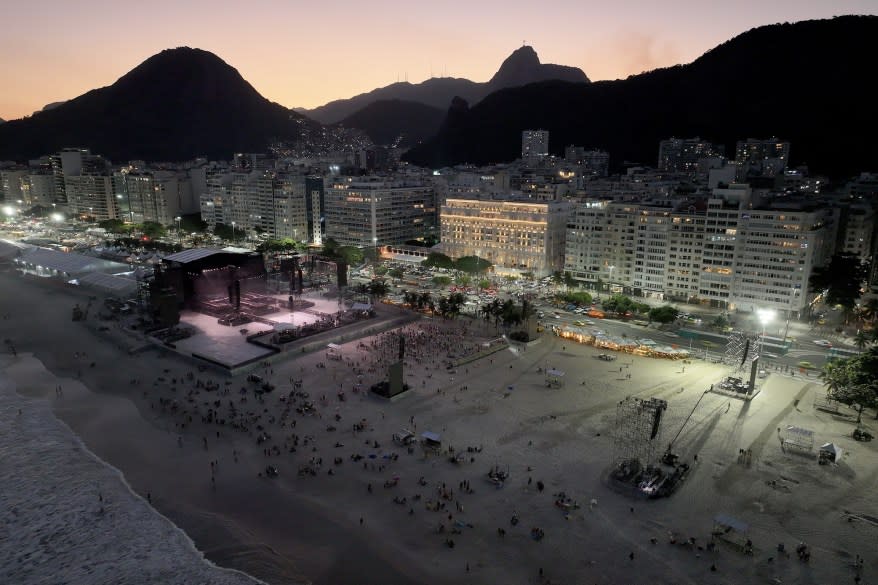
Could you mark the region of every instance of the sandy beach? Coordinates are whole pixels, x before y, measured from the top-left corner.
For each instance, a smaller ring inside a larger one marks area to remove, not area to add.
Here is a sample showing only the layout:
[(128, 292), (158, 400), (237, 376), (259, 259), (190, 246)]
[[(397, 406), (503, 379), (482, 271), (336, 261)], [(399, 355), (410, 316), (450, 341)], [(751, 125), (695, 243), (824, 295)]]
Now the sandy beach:
[[(845, 435), (851, 424), (813, 410), (820, 383), (772, 375), (757, 398), (747, 403), (708, 393), (675, 444), (680, 455), (695, 461), (690, 478), (672, 498), (648, 501), (618, 493), (607, 480), (612, 454), (616, 404), (627, 396), (668, 399), (666, 426), (672, 436), (707, 388), (723, 374), (716, 365), (695, 361), (683, 371), (677, 362), (627, 356), (609, 364), (593, 359), (596, 350), (547, 336), (526, 351), (508, 349), (449, 371), (443, 361), (467, 344), (495, 335), (490, 326), (425, 320), (408, 331), (428, 341), (410, 348), (406, 374), (413, 391), (394, 403), (351, 391), (362, 376), (364, 385), (381, 378), (382, 372), (367, 370), (383, 349), (365, 340), (343, 345), (344, 360), (329, 360), (320, 352), (262, 366), (258, 372), (278, 388), (258, 398), (242, 374), (232, 379), (157, 348), (133, 355), (69, 318), (76, 294), (49, 284), (24, 281), (17, 274), (0, 274), (0, 338), (13, 340), (18, 356), (3, 353), (4, 409), (39, 410), (42, 421), (50, 407), (97, 456), (121, 470), (146, 512), (149, 504), (184, 530), (209, 560), (273, 583), (359, 584), (456, 583), (852, 583), (852, 559), (862, 554), (866, 577), (878, 571), (878, 558), (869, 543), (878, 538), (878, 506), (874, 498), (876, 445), (855, 443)], [(840, 466), (826, 467), (780, 451), (775, 428), (804, 423), (849, 452)], [(752, 556), (725, 547), (704, 551), (715, 514), (730, 514), (747, 523), (755, 550)], [(428, 458), (391, 443), (391, 434), (405, 427), (442, 433), (444, 446), (465, 454), (459, 463), (450, 463), (448, 452)], [(814, 552), (809, 564), (775, 554), (779, 541), (790, 549), (805, 540)], [(548, 389), (538, 368), (555, 367), (568, 372), (564, 388)], [(508, 468), (511, 479), (499, 490), (485, 479), (492, 465)], [(307, 399), (290, 395), (296, 379), (317, 411), (309, 416), (295, 412)], [(566, 514), (553, 504), (561, 490), (582, 505)], [(14, 440), (6, 448), (17, 452), (21, 466), (40, 457)], [(50, 578), (64, 568), (38, 561), (30, 574)], [(743, 447), (755, 454), (752, 466), (739, 465), (736, 455)], [(692, 546), (670, 545), (669, 533), (697, 542)], [(279, 468), (278, 478), (263, 477), (267, 464)], [(64, 468), (58, 478), (70, 481), (80, 472)], [(15, 583), (18, 573), (6, 561), (3, 568)], [(545, 532), (541, 541), (530, 538), (533, 527)], [(102, 582), (84, 577), (71, 583)]]

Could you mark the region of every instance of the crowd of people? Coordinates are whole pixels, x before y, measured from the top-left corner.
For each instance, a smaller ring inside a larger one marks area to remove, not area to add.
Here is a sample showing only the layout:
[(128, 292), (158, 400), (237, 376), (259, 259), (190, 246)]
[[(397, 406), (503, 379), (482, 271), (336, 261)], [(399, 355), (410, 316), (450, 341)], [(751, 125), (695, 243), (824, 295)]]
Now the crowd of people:
[[(166, 369), (149, 384), (133, 379), (152, 409), (172, 422), (181, 449), (192, 443), (204, 451), (209, 463), (207, 479), (211, 490), (223, 490), (219, 469), (225, 464), (213, 449), (215, 442), (230, 440), (234, 445), (232, 465), (244, 458), (261, 459), (254, 481), (276, 481), (277, 477), (306, 481), (319, 477), (331, 477), (334, 482), (360, 482), (364, 487), (365, 497), (386, 501), (388, 508), (402, 514), (400, 522), (410, 522), (412, 517), (427, 518), (425, 536), (455, 552), (468, 573), (476, 564), (466, 557), (471, 544), (488, 534), (502, 540), (519, 531), (537, 546), (550, 536), (539, 514), (563, 514), (565, 518), (597, 511), (595, 499), (585, 512), (574, 512), (570, 507), (557, 505), (558, 497), (543, 494), (544, 483), (535, 465), (527, 465), (527, 473), (494, 481), (489, 470), (496, 468), (496, 454), (483, 453), (483, 446), (457, 448), (447, 443), (437, 450), (393, 443), (391, 437), (398, 424), (385, 420), (384, 410), (371, 417), (363, 417), (362, 401), (373, 400), (364, 389), (387, 376), (388, 367), (399, 359), (400, 342), (404, 343), (406, 370), (441, 401), (445, 392), (461, 393), (469, 386), (454, 381), (455, 363), (479, 352), (484, 341), (471, 335), (464, 323), (423, 321), (342, 346), (337, 360), (291, 362), (276, 374), (272, 362), (261, 363), (251, 375), (225, 379), (209, 371), (185, 371), (181, 373)], [(524, 521), (511, 502), (504, 522), (478, 514), (488, 496), (505, 487), (531, 493), (545, 504)], [(449, 465), (442, 479), (403, 477), (399, 468), (425, 460), (434, 466)], [(693, 537), (685, 541), (691, 549), (707, 556), (711, 571), (718, 571), (717, 549), (712, 545), (701, 547)], [(493, 358), (470, 362), (466, 368), (491, 370)], [(549, 583), (547, 572), (540, 568), (539, 580)], [(415, 416), (404, 416), (411, 427), (416, 426)], [(629, 562), (635, 562), (635, 552), (626, 553)], [(367, 527), (366, 516), (359, 516), (359, 524)], [(457, 485), (447, 479), (456, 476)], [(351, 390), (357, 398), (347, 396)]]

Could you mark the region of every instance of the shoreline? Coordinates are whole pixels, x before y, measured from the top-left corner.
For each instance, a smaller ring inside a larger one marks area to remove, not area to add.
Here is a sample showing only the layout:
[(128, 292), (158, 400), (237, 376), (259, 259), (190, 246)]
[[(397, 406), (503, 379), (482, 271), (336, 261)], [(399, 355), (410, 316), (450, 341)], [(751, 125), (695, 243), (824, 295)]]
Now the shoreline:
[[(213, 582), (231, 585), (269, 585), (263, 581), (236, 569), (219, 566), (206, 557), (186, 532), (134, 490), (121, 470), (97, 455), (69, 425), (54, 413), (51, 403), (41, 394), (18, 392), (9, 370), (25, 368), (40, 377), (49, 371), (31, 354), (20, 354), (17, 358), (3, 353), (0, 358), (0, 412), (4, 460), (16, 460), (16, 474), (4, 472), (3, 509), (12, 509), (14, 519), (7, 517), (6, 524), (15, 530), (17, 544), (29, 550), (16, 549), (18, 568), (12, 571), (11, 550), (4, 552), (8, 562), (0, 563), (0, 574), (6, 573), (9, 583), (45, 582), (45, 576), (22, 574), (61, 562), (68, 579), (78, 575), (88, 583), (96, 574), (104, 574), (113, 581), (150, 583), (158, 574), (166, 576), (172, 567), (180, 580), (166, 581), (184, 584), (193, 579), (209, 579)], [(137, 561), (126, 566), (118, 557), (108, 566), (106, 561), (76, 554), (95, 547), (106, 529), (112, 542), (118, 538), (131, 539), (138, 549), (147, 549), (152, 553), (133, 553)], [(59, 465), (71, 464), (88, 477), (90, 485), (73, 485), (64, 479), (53, 476), (57, 468), (48, 468), (47, 460)], [(11, 445), (19, 446), (39, 442), (39, 459), (20, 452), (14, 457)], [(54, 508), (66, 518), (60, 523), (43, 515), (46, 507)], [(164, 555), (175, 560), (170, 563), (153, 552), (153, 547), (163, 549)], [(76, 534), (69, 534), (71, 524), (76, 525)], [(50, 551), (52, 559), (43, 559)], [(119, 524), (130, 524), (127, 530)], [(37, 510), (26, 509), (36, 504)], [(100, 528), (109, 522), (109, 528)], [(130, 530), (136, 524), (136, 533)]]
[[(70, 408), (75, 391), (65, 386), (65, 399), (50, 404), (54, 416), (71, 430), (101, 460), (120, 470), (136, 494), (152, 493), (152, 506), (189, 536), (207, 559), (221, 567), (230, 567), (275, 585), (363, 583), (363, 570), (370, 571), (378, 583), (413, 585), (418, 582), (414, 562), (406, 568), (403, 555), (392, 559), (377, 549), (369, 535), (350, 534), (338, 521), (351, 521), (350, 516), (327, 508), (322, 502), (287, 490), (265, 491), (275, 486), (262, 484), (250, 486), (239, 471), (234, 492), (218, 504), (225, 512), (209, 509), (216, 501), (203, 506), (198, 502), (209, 489), (209, 482), (172, 480), (168, 489), (150, 489), (150, 484), (162, 483), (175, 476), (174, 461), (162, 468), (161, 457), (151, 454), (142, 436), (123, 441), (107, 441), (107, 436), (126, 437), (133, 427), (142, 435), (168, 438), (162, 451), (173, 454), (177, 450), (176, 437), (181, 434), (193, 447), (188, 460), (202, 456), (187, 433), (177, 433), (165, 414), (149, 410), (149, 401), (140, 395), (141, 387), (130, 386), (130, 378), (107, 370), (102, 364), (128, 365), (132, 373), (145, 363), (155, 372), (195, 368), (195, 364), (178, 355), (158, 348), (130, 356), (91, 328), (70, 321), (69, 307), (89, 296), (83, 291), (21, 280), (16, 273), (0, 274), (0, 290), (17, 286), (30, 291), (29, 302), (53, 310), (35, 314), (67, 330), (64, 336), (82, 340), (63, 351), (48, 350), (43, 342), (28, 348), (53, 327), (35, 327), (31, 336), (16, 335), (19, 356), (30, 351), (45, 368), (44, 378), (56, 379), (63, 384), (82, 384), (82, 390), (76, 392), (76, 408)], [(280, 514), (299, 535), (288, 535), (273, 525), (279, 515), (245, 505), (249, 498), (277, 500)], [(233, 445), (241, 446), (242, 437), (232, 436), (224, 447), (224, 459), (231, 460)], [(370, 551), (369, 555), (347, 558), (349, 554), (332, 549)], [(274, 542), (268, 546), (258, 533), (268, 534)], [(207, 371), (220, 381), (228, 381), (228, 376)], [(74, 347), (89, 348), (74, 359)], [(308, 580), (301, 565), (311, 574), (325, 576)], [(167, 495), (173, 490), (186, 498)], [(255, 480), (257, 469), (250, 465), (252, 476)], [(43, 303), (36, 302), (35, 297), (43, 297)], [(33, 387), (48, 383), (43, 379)], [(47, 384), (42, 394), (50, 392)]]

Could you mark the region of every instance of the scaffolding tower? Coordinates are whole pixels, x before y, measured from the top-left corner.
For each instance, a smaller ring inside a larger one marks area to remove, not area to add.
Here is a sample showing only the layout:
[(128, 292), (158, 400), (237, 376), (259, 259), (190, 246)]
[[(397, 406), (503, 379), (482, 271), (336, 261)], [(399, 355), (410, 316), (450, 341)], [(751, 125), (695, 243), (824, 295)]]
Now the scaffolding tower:
[(733, 372), (737, 372), (741, 371), (748, 372), (752, 366), (752, 362), (759, 357), (761, 342), (760, 337), (752, 337), (741, 331), (733, 331), (729, 335), (726, 347), (724, 363), (732, 367)]
[(642, 469), (657, 463), (666, 446), (663, 441), (662, 432), (662, 423), (664, 414), (667, 408), (667, 401), (655, 398), (645, 399), (628, 397), (617, 405), (614, 445), (614, 460), (617, 464), (625, 462), (637, 462)]

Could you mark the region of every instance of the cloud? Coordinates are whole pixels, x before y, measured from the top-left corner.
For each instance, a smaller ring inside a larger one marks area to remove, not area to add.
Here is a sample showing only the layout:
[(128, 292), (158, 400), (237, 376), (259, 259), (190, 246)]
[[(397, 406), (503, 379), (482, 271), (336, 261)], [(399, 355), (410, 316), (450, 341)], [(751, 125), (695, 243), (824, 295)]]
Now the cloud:
[(610, 58), (614, 63), (616, 71), (610, 76), (622, 78), (658, 68), (679, 64), (683, 56), (684, 52), (676, 41), (664, 38), (657, 34), (640, 31), (626, 31), (615, 36), (610, 43)]

